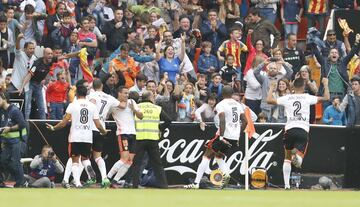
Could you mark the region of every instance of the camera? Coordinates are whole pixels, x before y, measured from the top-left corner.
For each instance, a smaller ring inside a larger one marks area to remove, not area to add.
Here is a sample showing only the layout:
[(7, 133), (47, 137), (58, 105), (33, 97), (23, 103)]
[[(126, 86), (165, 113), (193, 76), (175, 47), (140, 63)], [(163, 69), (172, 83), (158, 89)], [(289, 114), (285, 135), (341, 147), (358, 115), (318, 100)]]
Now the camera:
[(55, 154), (55, 152), (53, 151), (49, 151), (48, 154), (48, 158), (53, 158)]
[(277, 62), (279, 59), (275, 57), (271, 57), (269, 60), (272, 62)]

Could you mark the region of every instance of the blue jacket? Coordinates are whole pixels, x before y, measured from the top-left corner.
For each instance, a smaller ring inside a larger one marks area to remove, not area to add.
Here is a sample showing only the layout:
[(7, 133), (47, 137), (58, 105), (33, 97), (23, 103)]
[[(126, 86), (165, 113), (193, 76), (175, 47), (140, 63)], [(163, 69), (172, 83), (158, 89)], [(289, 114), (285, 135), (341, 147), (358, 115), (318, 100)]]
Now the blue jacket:
[(198, 69), (201, 74), (206, 74), (208, 69), (212, 66), (218, 71), (219, 68), (218, 63), (218, 59), (214, 55), (210, 54), (210, 56), (206, 56), (203, 52), (203, 54), (201, 54), (198, 60)]
[(219, 20), (217, 20), (217, 28), (215, 32), (211, 29), (211, 25), (209, 20), (204, 20), (206, 21), (203, 21), (200, 27), (200, 31), (201, 31), (203, 41), (208, 41), (212, 43), (212, 53), (215, 54), (223, 41), (226, 39), (227, 35), (227, 29), (225, 25)]
[[(345, 113), (337, 110), (332, 104), (325, 109), (323, 117), (323, 122), (329, 125), (338, 125), (342, 126), (346, 124), (346, 122)], [(330, 123), (330, 118), (333, 118), (333, 121), (331, 122)]]
[(26, 122), (22, 113), (19, 108), (12, 104), (10, 104), (10, 105), (6, 111), (2, 110), (1, 118), (0, 123), (0, 127), (11, 127), (17, 125), (18, 125), (19, 130), (17, 131), (12, 131), (5, 134), (1, 134), (0, 136), (2, 141), (6, 143), (15, 144), (13, 143), (18, 143), (20, 139), (24, 141), (28, 140), (27, 139)]

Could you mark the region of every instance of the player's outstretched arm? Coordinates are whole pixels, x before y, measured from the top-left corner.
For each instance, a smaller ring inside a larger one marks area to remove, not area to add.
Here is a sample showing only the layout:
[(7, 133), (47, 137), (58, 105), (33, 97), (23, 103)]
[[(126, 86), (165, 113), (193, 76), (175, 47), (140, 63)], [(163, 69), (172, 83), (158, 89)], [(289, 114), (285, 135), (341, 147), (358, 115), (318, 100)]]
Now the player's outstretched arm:
[(330, 96), (328, 84), (328, 78), (323, 78), (322, 81), (324, 88), (324, 92), (323, 97), (318, 97), (318, 102), (324, 101), (328, 101), (330, 98)]
[(224, 135), (226, 123), (225, 118), (225, 114), (226, 113), (223, 112), (219, 113), (219, 126), (220, 136), (223, 136)]
[(272, 82), (270, 86), (270, 87), (267, 97), (267, 103), (270, 104), (277, 105), (277, 101), (274, 97), (273, 95), (273, 91), (275, 90), (277, 84), (275, 83), (277, 82)]
[(50, 125), (51, 124), (46, 123), (46, 127), (50, 130), (52, 131), (56, 131), (56, 130), (64, 128), (70, 121), (71, 119), (71, 115), (67, 113), (66, 114), (63, 119), (63, 120), (54, 126)]
[(96, 128), (100, 131), (101, 135), (106, 135), (107, 134), (107, 130), (104, 129), (99, 120), (100, 119), (95, 119), (92, 121), (94, 121)]
[(248, 122), (246, 118), (244, 113), (243, 113), (241, 114), (240, 115), (241, 125), (241, 129), (242, 131), (245, 130), (246, 126), (247, 126)]

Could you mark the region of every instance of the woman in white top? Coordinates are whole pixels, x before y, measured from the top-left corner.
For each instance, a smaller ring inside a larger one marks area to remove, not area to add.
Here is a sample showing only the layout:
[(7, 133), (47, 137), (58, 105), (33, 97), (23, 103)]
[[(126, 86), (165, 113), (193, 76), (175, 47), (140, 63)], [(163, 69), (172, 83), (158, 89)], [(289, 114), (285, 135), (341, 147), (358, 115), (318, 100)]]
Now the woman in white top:
[(259, 83), (255, 77), (253, 72), (253, 68), (255, 68), (261, 63), (264, 61), (264, 58), (258, 55), (257, 55), (254, 60), (251, 67), (246, 74), (244, 78), (246, 82), (246, 86), (245, 93), (244, 98), (245, 96), (245, 104), (257, 115), (261, 112), (260, 103), (261, 105), (262, 96), (262, 92), (260, 83)]
[(200, 127), (204, 132), (206, 126), (205, 122), (213, 122), (214, 120), (215, 115), (215, 111), (214, 111), (216, 103), (217, 97), (214, 95), (210, 95), (207, 100), (207, 102), (201, 105), (195, 112), (195, 116), (196, 120), (200, 122)]
[[(275, 99), (279, 98), (288, 94), (290, 94), (290, 86), (289, 81), (285, 78), (281, 78), (276, 84), (276, 91), (273, 91), (271, 87), (268, 94), (268, 95), (271, 94)], [(284, 106), (278, 105), (277, 105), (273, 107), (271, 111), (271, 118), (270, 122), (275, 123), (286, 123), (287, 119)]]

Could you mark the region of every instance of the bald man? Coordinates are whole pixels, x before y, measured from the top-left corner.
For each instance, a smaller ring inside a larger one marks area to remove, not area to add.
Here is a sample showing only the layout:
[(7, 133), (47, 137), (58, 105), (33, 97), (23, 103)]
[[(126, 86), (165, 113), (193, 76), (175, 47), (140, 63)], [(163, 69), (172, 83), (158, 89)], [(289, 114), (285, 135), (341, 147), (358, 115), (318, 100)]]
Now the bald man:
[(25, 118), (26, 120), (30, 118), (31, 108), (31, 102), (34, 97), (38, 111), (38, 116), (31, 118), (46, 119), (44, 99), (43, 97), (42, 88), (43, 86), (41, 82), (44, 80), (50, 71), (51, 65), (61, 59), (73, 57), (79, 54), (77, 53), (72, 53), (68, 54), (58, 57), (53, 57), (53, 51), (49, 48), (45, 48), (43, 53), (43, 57), (40, 58), (35, 61), (34, 62), (31, 68), (28, 69), (28, 73), (25, 77), (22, 84), (21, 88), (19, 90), (19, 94), (22, 94), (25, 85), (29, 82), (29, 90), (25, 92)]

